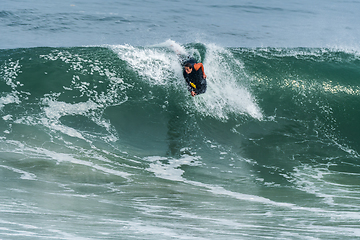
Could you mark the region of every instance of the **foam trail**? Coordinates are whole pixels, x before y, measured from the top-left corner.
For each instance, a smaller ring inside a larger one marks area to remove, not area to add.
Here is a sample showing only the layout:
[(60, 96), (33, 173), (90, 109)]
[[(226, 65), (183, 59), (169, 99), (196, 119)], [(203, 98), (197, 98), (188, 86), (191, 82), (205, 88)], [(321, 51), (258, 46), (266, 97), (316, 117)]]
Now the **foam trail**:
[(263, 116), (260, 108), (257, 104), (255, 99), (242, 82), (248, 77), (244, 74), (242, 63), (235, 59), (230, 52), (222, 48), (212, 44), (206, 46), (207, 49), (204, 64), (205, 71), (207, 75), (208, 88), (206, 92), (199, 101), (195, 101), (196, 108), (205, 115), (211, 115), (224, 120), (228, 119), (231, 114), (247, 114), (256, 119), (261, 120)]

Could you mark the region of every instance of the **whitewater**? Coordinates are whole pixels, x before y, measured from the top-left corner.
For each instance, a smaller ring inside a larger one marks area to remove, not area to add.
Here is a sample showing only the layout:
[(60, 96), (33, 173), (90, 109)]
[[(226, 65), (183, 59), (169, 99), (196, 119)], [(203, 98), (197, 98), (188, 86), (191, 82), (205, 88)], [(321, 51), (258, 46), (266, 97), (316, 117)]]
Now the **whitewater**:
[[(176, 1), (116, 2), (104, 5), (94, 0), (89, 2), (35, 3), (23, 0), (17, 2), (6, 1), (0, 8), (0, 30), (7, 33), (0, 40), (0, 239), (360, 239), (360, 141), (359, 137), (360, 55), (356, 43), (359, 37), (354, 24), (359, 6), (356, 2), (330, 2), (320, 1), (309, 6), (296, 1), (285, 3), (278, 1), (252, 3), (227, 1), (220, 4), (213, 1), (196, 1), (191, 9)], [(178, 56), (188, 54), (204, 64), (208, 85), (206, 94), (191, 97), (187, 90)], [(194, 26), (183, 24), (183, 15), (203, 26), (200, 30)], [(297, 27), (301, 19), (301, 32)]]

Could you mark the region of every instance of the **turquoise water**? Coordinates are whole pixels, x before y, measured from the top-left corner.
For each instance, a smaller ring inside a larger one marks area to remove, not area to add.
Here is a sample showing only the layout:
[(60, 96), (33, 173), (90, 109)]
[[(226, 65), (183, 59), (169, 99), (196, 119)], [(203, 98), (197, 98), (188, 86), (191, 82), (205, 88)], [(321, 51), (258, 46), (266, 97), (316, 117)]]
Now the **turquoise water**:
[[(353, 44), (358, 37), (354, 24), (357, 2), (319, 2), (309, 5), (296, 3), (270, 2), (193, 2), (194, 7), (189, 9), (189, 4), (173, 1), (137, 1), (104, 5), (99, 2), (32, 3), (24, 1), (6, 1), (0, 8), (0, 30), (8, 32), (0, 41), (0, 239), (322, 239), (356, 239), (360, 237), (359, 224), (360, 193), (359, 136), (360, 54)], [(187, 91), (175, 50), (189, 53), (204, 64), (208, 85), (206, 94), (192, 98)], [(186, 27), (181, 23), (187, 19), (199, 22), (202, 28)], [(294, 16), (288, 21), (282, 22), (280, 16)], [(301, 20), (302, 34), (294, 27)], [(318, 19), (317, 24), (309, 24), (310, 17)], [(336, 39), (329, 36), (339, 29)], [(251, 26), (235, 22), (252, 22)]]

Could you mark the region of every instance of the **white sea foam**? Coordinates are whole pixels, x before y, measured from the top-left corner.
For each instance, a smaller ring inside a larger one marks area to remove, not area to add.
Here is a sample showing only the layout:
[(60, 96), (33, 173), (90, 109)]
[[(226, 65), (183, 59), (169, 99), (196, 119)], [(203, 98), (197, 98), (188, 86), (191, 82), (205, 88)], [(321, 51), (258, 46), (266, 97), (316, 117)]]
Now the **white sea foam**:
[[(312, 166), (305, 164), (294, 168), (294, 172), (289, 175), (288, 180), (295, 184), (296, 188), (300, 190), (308, 193), (313, 194), (322, 200), (322, 201), (331, 206), (339, 206), (348, 208), (352, 210), (360, 210), (359, 206), (360, 198), (357, 193), (359, 189), (357, 185), (345, 184), (341, 184), (336, 182), (341, 182), (343, 177), (348, 178), (348, 173), (343, 173), (329, 170), (329, 165)], [(352, 177), (357, 180), (360, 179), (360, 174), (356, 173), (351, 173)], [(352, 203), (348, 203), (350, 198)]]
[[(74, 74), (70, 85), (62, 87), (67, 93), (74, 90), (75, 103), (60, 101), (62, 92), (45, 94), (39, 101), (39, 105), (42, 106), (43, 114), (31, 115), (17, 119), (16, 123), (24, 123), (30, 125), (40, 125), (45, 126), (52, 130), (60, 132), (69, 136), (85, 140), (91, 142), (86, 138), (82, 132), (66, 125), (62, 124), (60, 118), (64, 116), (72, 116), (81, 115), (87, 117), (96, 124), (106, 129), (109, 134), (102, 137), (108, 141), (115, 141), (118, 139), (112, 125), (110, 124), (109, 120), (103, 118), (102, 113), (107, 107), (112, 106), (119, 105), (127, 101), (126, 91), (131, 85), (124, 82), (122, 78), (118, 77), (116, 72), (109, 69), (101, 62), (63, 49), (61, 50), (54, 50), (45, 55), (40, 55), (40, 57), (48, 61), (55, 61), (60, 60), (67, 64), (70, 68), (79, 74)], [(96, 73), (107, 78), (108, 83), (98, 82), (94, 86), (88, 82), (82, 80), (82, 74), (88, 75), (92, 75)], [(19, 102), (17, 95), (12, 94), (5, 98), (0, 99), (0, 108), (5, 104), (13, 102)], [(88, 100), (81, 102), (76, 102), (76, 98), (79, 98), (87, 96)], [(98, 86), (102, 84), (107, 88), (103, 91), (98, 91)]]
[(183, 155), (180, 159), (173, 158), (169, 158), (157, 156), (147, 157), (143, 160), (150, 162), (150, 164), (147, 170), (154, 173), (156, 177), (173, 181), (180, 181), (185, 183), (205, 189), (210, 192), (217, 195), (224, 195), (235, 198), (241, 200), (255, 202), (283, 207), (291, 208), (296, 206), (294, 204), (278, 202), (273, 201), (269, 199), (262, 197), (235, 192), (229, 191), (222, 187), (214, 185), (188, 180), (182, 176), (184, 172), (180, 167), (184, 165), (191, 166), (198, 166), (202, 164), (200, 156), (195, 156)]
[(168, 39), (168, 40), (162, 43), (153, 45), (153, 47), (163, 47), (168, 48), (175, 52), (177, 54), (182, 55), (186, 55), (188, 54), (185, 48), (179, 44), (174, 41), (170, 39)]
[[(321, 208), (300, 206), (294, 203), (275, 201), (268, 198), (256, 195), (246, 194), (239, 192), (231, 191), (222, 186), (219, 186), (215, 184), (209, 184), (198, 181), (188, 180), (183, 176), (184, 172), (180, 167), (185, 165), (190, 166), (199, 166), (203, 164), (200, 157), (192, 156), (183, 156), (179, 159), (156, 156), (143, 158), (150, 163), (147, 170), (155, 174), (156, 177), (172, 181), (182, 182), (196, 187), (212, 194), (231, 198), (243, 201), (287, 209), (291, 211), (300, 212), (303, 214), (312, 213), (318, 216), (324, 216), (341, 217), (352, 221), (356, 221), (360, 219), (360, 217), (357, 213), (357, 206), (354, 210), (353, 206), (341, 204), (335, 204), (339, 206), (348, 207), (350, 211), (334, 211)], [(308, 182), (299, 182), (300, 186), (304, 185), (304, 190), (310, 193), (315, 193), (318, 197), (325, 198), (325, 202), (330, 203), (332, 202), (332, 197), (341, 196), (341, 192), (334, 195), (330, 194), (320, 194), (316, 189), (309, 187)], [(315, 178), (322, 178), (322, 173), (315, 174)], [(356, 196), (354, 200), (358, 201), (359, 200)], [(330, 185), (328, 189), (333, 189)]]
[(235, 59), (230, 52), (223, 48), (217, 46), (213, 44), (206, 45), (206, 52), (204, 64), (205, 72), (207, 75), (207, 92), (199, 98), (193, 99), (197, 110), (206, 115), (210, 115), (222, 119), (228, 119), (231, 114), (247, 114), (254, 118), (261, 120), (263, 117), (260, 109), (250, 91), (246, 87), (244, 82), (246, 77), (244, 73), (242, 63)]
[[(201, 165), (200, 158), (201, 157), (196, 157), (187, 155), (183, 155), (182, 157), (178, 159), (174, 158), (168, 158), (157, 156), (146, 157), (144, 160), (151, 162), (149, 166), (148, 171), (153, 172), (157, 177), (169, 180), (176, 181), (186, 181), (182, 176), (184, 172), (185, 171), (180, 168), (182, 165), (195, 166)], [(167, 162), (165, 163), (162, 162)]]
[(42, 125), (61, 132), (70, 136), (79, 138), (85, 140), (81, 133), (74, 129), (63, 125), (59, 121), (60, 117), (67, 115), (74, 115), (78, 114), (81, 115), (85, 115), (89, 112), (98, 108), (99, 108), (99, 105), (90, 100), (86, 102), (82, 102), (73, 104), (69, 103), (55, 101), (49, 98), (44, 98), (42, 102), (46, 107), (44, 107), (44, 111), (47, 118), (42, 118)]
[(5, 96), (0, 97), (0, 111), (5, 105), (13, 103), (20, 104), (21, 102), (19, 98), (17, 93), (13, 92), (11, 93), (10, 93)]
[(5, 81), (7, 85), (12, 87), (12, 89), (15, 89), (18, 85), (22, 85), (20, 82), (16, 81), (16, 80), (18, 76), (21, 72), (21, 66), (19, 60), (13, 61), (12, 62), (11, 59), (7, 62), (5, 62), (5, 63), (0, 69), (1, 76)]
[(174, 73), (170, 70), (172, 70), (172, 62), (174, 61), (169, 61), (169, 55), (161, 50), (148, 48), (136, 48), (132, 46), (128, 45), (119, 45), (115, 46), (109, 46), (113, 51), (118, 54), (119, 58), (125, 61), (141, 76), (148, 80), (150, 84), (157, 85), (165, 85), (169, 84), (169, 79), (174, 78)]
[(6, 84), (12, 88), (12, 92), (11, 93), (7, 93), (0, 97), (0, 111), (5, 105), (13, 103), (19, 104), (21, 103), (20, 96), (19, 98), (20, 93), (16, 90), (17, 86), (22, 85), (20, 82), (16, 81), (16, 80), (18, 76), (21, 72), (21, 66), (19, 62), (19, 60), (15, 61), (8, 61), (10, 62), (5, 62), (5, 64), (1, 66), (0, 67), (0, 77), (4, 80)]
[[(13, 153), (23, 154), (29, 158), (39, 158), (53, 160), (58, 164), (65, 162), (70, 162), (70, 163), (86, 167), (103, 172), (104, 173), (122, 177), (128, 179), (132, 174), (112, 168), (108, 163), (113, 163), (105, 158), (104, 158), (91, 150), (82, 150), (85, 152), (84, 154), (88, 160), (84, 160), (79, 157), (75, 154), (58, 152), (49, 150), (45, 148), (39, 147), (31, 147), (16, 141), (5, 141), (9, 146), (7, 151), (11, 151)], [(0, 165), (2, 167), (14, 171), (14, 172), (22, 174), (21, 177), (23, 179), (32, 180), (36, 180), (36, 175), (22, 170), (11, 167)], [(105, 164), (101, 163), (105, 161)]]
[(15, 168), (3, 165), (0, 165), (0, 167), (13, 171), (13, 172), (21, 174), (20, 178), (26, 180), (37, 180), (36, 175), (32, 173), (24, 171), (20, 169)]

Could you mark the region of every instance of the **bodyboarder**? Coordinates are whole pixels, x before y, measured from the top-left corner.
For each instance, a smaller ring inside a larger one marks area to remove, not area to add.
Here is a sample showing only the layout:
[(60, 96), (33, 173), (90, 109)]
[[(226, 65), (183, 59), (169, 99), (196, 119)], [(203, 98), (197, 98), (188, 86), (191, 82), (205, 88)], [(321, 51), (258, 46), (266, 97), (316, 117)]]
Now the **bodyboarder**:
[(206, 92), (207, 85), (206, 80), (206, 75), (204, 71), (204, 67), (202, 63), (197, 63), (197, 62), (194, 58), (190, 58), (187, 60), (182, 62), (183, 70), (183, 75), (188, 86), (189, 91), (193, 97), (196, 95), (201, 94)]

